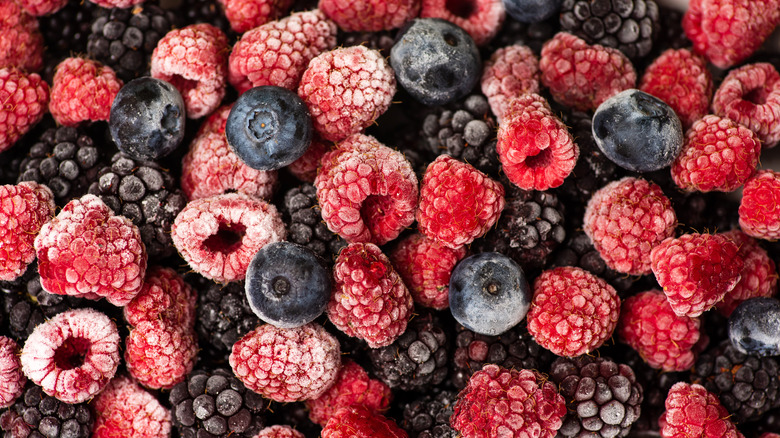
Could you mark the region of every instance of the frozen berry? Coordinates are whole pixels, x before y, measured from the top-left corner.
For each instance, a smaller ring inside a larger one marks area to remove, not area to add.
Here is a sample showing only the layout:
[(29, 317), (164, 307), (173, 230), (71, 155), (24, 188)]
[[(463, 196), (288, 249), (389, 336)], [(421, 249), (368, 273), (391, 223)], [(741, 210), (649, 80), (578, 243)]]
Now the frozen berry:
[(780, 300), (770, 297), (755, 297), (745, 301), (736, 308), (728, 320), (728, 333), (731, 343), (740, 351), (745, 354), (764, 356), (780, 356)]
[[(158, 401), (156, 397), (139, 386), (126, 376), (116, 376), (106, 387), (91, 403), (97, 413), (92, 438), (115, 438), (119, 437), (132, 438), (164, 438), (170, 436), (171, 428), (171, 412)], [(138, 422), (137, 418), (144, 418)]]
[(0, 186), (0, 242), (0, 246), (4, 249), (0, 259), (0, 280), (5, 281), (14, 280), (22, 275), (35, 258), (34, 240), (43, 225), (53, 217), (55, 208), (52, 191), (46, 186), (33, 182), (22, 182), (17, 185), (8, 185)]
[(524, 23), (539, 23), (549, 18), (558, 13), (564, 0), (502, 0), (507, 14), (519, 22)]

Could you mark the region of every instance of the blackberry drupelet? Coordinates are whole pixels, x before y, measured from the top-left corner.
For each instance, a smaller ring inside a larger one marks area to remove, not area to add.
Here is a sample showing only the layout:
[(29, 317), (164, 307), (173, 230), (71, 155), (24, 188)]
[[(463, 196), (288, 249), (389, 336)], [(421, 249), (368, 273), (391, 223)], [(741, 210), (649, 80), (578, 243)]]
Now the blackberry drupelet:
[[(62, 438), (86, 438), (90, 437), (92, 427), (95, 419), (95, 415), (87, 402), (76, 404), (68, 404), (44, 393), (40, 387), (28, 382), (24, 392), (3, 416), (17, 414), (28, 426), (28, 431), (23, 431), (25, 427), (12, 427), (5, 431), (4, 437), (11, 438), (41, 437)], [(4, 426), (7, 421), (0, 421)], [(18, 432), (22, 432), (21, 436)]]
[(454, 405), (457, 399), (457, 392), (449, 390), (442, 390), (417, 399), (403, 406), (403, 418), (400, 424), (402, 428), (408, 432), (411, 438), (454, 438), (459, 435), (450, 425), (450, 418), (454, 410)]
[(223, 6), (216, 0), (182, 0), (177, 11), (183, 14), (186, 25), (201, 23), (207, 23), (216, 26), (229, 36), (229, 40), (234, 41), (235, 34), (231, 31), (230, 23), (225, 15)]
[(666, 50), (671, 49), (675, 49), (688, 48), (692, 46), (692, 42), (687, 37), (682, 27), (682, 21), (683, 13), (675, 9), (666, 7), (659, 5), (659, 30), (655, 39), (651, 53), (639, 63), (635, 65), (640, 73), (653, 60)]
[(483, 59), (489, 59), (490, 55), (498, 49), (512, 45), (521, 44), (529, 47), (539, 57), (543, 44), (553, 37), (560, 29), (559, 17), (556, 15), (546, 20), (532, 24), (522, 23), (509, 16), (507, 16), (501, 28), (497, 34), (488, 44), (483, 51)]
[(198, 299), (196, 329), (202, 349), (213, 359), (227, 362), (227, 358), (231, 351), (233, 344), (246, 334), (258, 326), (261, 322), (251, 309), (248, 303), (243, 282), (235, 282), (224, 285), (208, 282), (208, 286), (198, 287)]
[(39, 17), (38, 22), (44, 41), (44, 70), (42, 76), (51, 85), (56, 66), (66, 57), (86, 53), (88, 36), (91, 32), (91, 23), (99, 7), (88, 0), (77, 2), (68, 1), (65, 6), (55, 13)]
[(313, 184), (304, 183), (287, 191), (284, 195), (283, 200), (282, 215), (288, 226), (287, 240), (303, 245), (311, 249), (331, 265), (339, 251), (347, 244), (345, 240), (329, 230), (322, 219), (321, 212), (316, 196), (316, 189)]
[(338, 46), (347, 47), (358, 45), (363, 45), (369, 48), (379, 51), (384, 57), (388, 57), (395, 40), (395, 30), (385, 30), (376, 32), (347, 32), (339, 31), (337, 36)]

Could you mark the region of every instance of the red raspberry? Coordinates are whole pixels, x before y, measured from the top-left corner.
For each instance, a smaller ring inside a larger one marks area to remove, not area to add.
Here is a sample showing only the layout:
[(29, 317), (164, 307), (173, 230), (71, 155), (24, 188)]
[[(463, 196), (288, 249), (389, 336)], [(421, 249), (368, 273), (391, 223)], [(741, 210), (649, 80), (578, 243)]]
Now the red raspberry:
[(101, 391), (113, 377), (120, 362), (119, 345), (121, 341), (116, 324), (107, 316), (96, 310), (89, 308), (83, 308), (64, 311), (36, 326), (26, 341), (21, 354), (22, 371), (29, 379), (41, 387), (45, 393), (67, 403), (82, 403)]
[(700, 437), (705, 438), (744, 438), (730, 419), (730, 414), (721, 404), (715, 394), (709, 392), (702, 386), (698, 384), (691, 384), (684, 382), (677, 382), (672, 386), (665, 401), (666, 411), (662, 414), (662, 418), (659, 422), (663, 423), (660, 435), (664, 438)]
[(671, 166), (671, 175), (677, 186), (686, 191), (698, 191), (702, 192), (715, 191), (731, 192), (743, 185), (755, 172), (761, 150), (761, 142), (754, 132), (732, 120), (714, 115), (708, 115), (695, 122), (686, 133), (682, 150)]
[(105, 298), (110, 303), (117, 306), (123, 306), (129, 303), (141, 289), (147, 266), (147, 255), (138, 229), (129, 218), (115, 215), (103, 201), (96, 196), (89, 194), (69, 202), (52, 221), (45, 224), (34, 241), (38, 262), (41, 285), (47, 292), (63, 295), (70, 295), (93, 299)]
[(464, 438), (495, 437), (526, 437), (553, 438), (562, 425), (562, 421), (567, 411), (564, 398), (559, 394), (555, 385), (533, 371), (527, 370), (506, 369), (494, 364), (488, 364), (471, 376), (466, 387), (459, 393), (450, 422), (453, 428)]
[(340, 29), (346, 32), (374, 32), (393, 29), (400, 27), (405, 23), (417, 17), (421, 7), (421, 0), (366, 0), (358, 2), (351, 0), (320, 0), (318, 7), (325, 15), (336, 23)]
[(275, 426), (270, 426), (263, 429), (256, 435), (252, 438), (305, 438), (305, 436), (300, 432), (294, 429), (289, 426), (283, 425), (273, 425)]
[(405, 330), (413, 309), (413, 300), (408, 290), (388, 259), (376, 245), (369, 243), (352, 243), (340, 251), (334, 266), (334, 284), (327, 310), (330, 321), (340, 330), (350, 336), (365, 340), (372, 349), (391, 345)]
[(583, 226), (586, 233), (609, 268), (631, 275), (645, 275), (651, 272), (650, 254), (652, 249), (666, 238), (674, 236), (677, 220), (675, 212), (670, 201), (657, 184), (640, 178), (626, 177), (620, 180), (611, 182), (593, 194), (586, 207)]
[(110, 9), (113, 8), (119, 8), (126, 9), (144, 2), (146, 0), (93, 0), (95, 1), (89, 0), (93, 3), (104, 8)]
[(5, 336), (0, 336), (0, 383), (0, 408), (6, 408), (12, 405), (17, 398), (23, 393), (26, 379), (22, 371), (22, 367), (18, 351), (18, 346), (14, 340)]
[(184, 101), (188, 119), (197, 119), (212, 113), (219, 105), (225, 94), (227, 72), (228, 42), (226, 35), (218, 28), (209, 24), (201, 23), (170, 31), (159, 41), (151, 56), (151, 73), (152, 77), (167, 81), (179, 91)]
[(7, 150), (33, 126), (40, 121), (47, 110), (49, 98), (49, 85), (36, 73), (27, 74), (14, 67), (0, 68), (0, 102), (4, 103), (0, 108), (0, 152)]
[(284, 240), (286, 233), (284, 224), (274, 205), (241, 193), (231, 193), (207, 198), (190, 201), (177, 216), (171, 229), (173, 243), (191, 268), (205, 277), (220, 282), (241, 281), (245, 276), (248, 265), (258, 250), (267, 244)]
[(652, 62), (646, 69), (640, 81), (639, 89), (664, 101), (674, 110), (680, 119), (685, 129), (689, 128), (694, 122), (708, 113), (713, 90), (713, 80), (705, 59), (687, 49), (668, 49)]
[(701, 234), (695, 233), (682, 235), (678, 238), (668, 238), (652, 249), (651, 254), (652, 269), (657, 281), (662, 287), (672, 308), (677, 315), (695, 317), (710, 309), (735, 287), (740, 277), (745, 261), (738, 253), (738, 246), (729, 238), (721, 234)]
[(169, 389), (185, 379), (188, 373), (192, 370), (197, 357), (198, 349), (194, 326), (189, 329), (172, 325), (162, 320), (143, 321), (131, 329), (126, 341), (124, 357), (127, 369), (131, 376), (144, 386), (154, 389)]
[(296, 0), (220, 0), (224, 6), (224, 13), (234, 31), (238, 33), (243, 33), (274, 20), (278, 19), (284, 16), (289, 9), (293, 6)]
[(113, 379), (91, 404), (97, 414), (93, 428), (92, 438), (165, 438), (170, 436), (171, 430), (171, 412), (161, 404), (156, 397), (142, 388), (128, 377), (118, 376)]
[(478, 46), (486, 45), (500, 30), (506, 17), (506, 11), (502, 2), (494, 0), (466, 0), (462, 1), (442, 0), (422, 0), (421, 18), (441, 18), (453, 23), (464, 29), (473, 39)]
[[(0, 0), (0, 68), (16, 67), (31, 72), (39, 71), (43, 65), (43, 53), (44, 47), (43, 38), (40, 32), (37, 19), (28, 13), (14, 0)], [(0, 103), (7, 101), (0, 95)], [(0, 90), (6, 87), (0, 86)]]
[(315, 180), (317, 172), (323, 157), (329, 151), (333, 150), (334, 143), (323, 140), (315, 135), (305, 153), (292, 163), (287, 166), (287, 170), (295, 177), (304, 182), (313, 183)]
[(745, 184), (739, 208), (739, 225), (746, 234), (759, 239), (776, 240), (780, 237), (780, 173), (770, 170), (760, 170)]
[(195, 136), (201, 136), (208, 132), (214, 132), (224, 134), (228, 116), (233, 106), (233, 102), (229, 104), (223, 105), (209, 115), (201, 124)]
[(537, 94), (524, 94), (510, 100), (498, 131), (498, 140), (496, 149), (506, 175), (512, 183), (525, 190), (537, 190), (542, 191), (560, 186), (574, 168), (579, 154), (579, 150), (567, 128), (553, 113), (545, 99)]
[(500, 123), (506, 112), (510, 99), (523, 94), (539, 93), (539, 81), (540, 77), (539, 62), (536, 56), (530, 48), (520, 44), (497, 49), (485, 63), (481, 80), (481, 91), (487, 97), (491, 110)]
[(611, 337), (619, 319), (620, 307), (620, 300), (615, 289), (604, 280), (578, 267), (565, 266), (543, 271), (533, 283), (533, 299), (527, 316), (528, 330), (539, 345), (561, 356), (574, 357), (589, 353), (599, 347)]
[(291, 329), (282, 329), (269, 324), (262, 325), (244, 336), (234, 344), (229, 360), (234, 373), (249, 389), (275, 401), (282, 402), (302, 401), (319, 397), (335, 382), (341, 363), (339, 341), (317, 323), (310, 323), (303, 326)]
[(34, 182), (22, 182), (17, 185), (6, 185), (0, 186), (0, 248), (2, 248), (2, 257), (0, 257), (0, 281), (11, 281), (22, 275), (35, 257), (34, 241), (42, 226), (54, 216), (55, 206), (53, 199), (53, 194), (47, 186), (38, 184)]
[(733, 230), (722, 234), (732, 239), (739, 248), (739, 254), (744, 260), (744, 265), (739, 281), (732, 291), (726, 294), (722, 300), (716, 304), (717, 309), (727, 318), (741, 302), (754, 297), (770, 297), (776, 295), (778, 288), (778, 276), (775, 263), (764, 249), (759, 246), (757, 241), (740, 230)]
[(16, 0), (23, 9), (28, 13), (35, 16), (44, 16), (58, 11), (64, 7), (68, 2), (68, 0)]
[(49, 109), (52, 115), (59, 124), (70, 126), (75, 126), (84, 121), (108, 121), (113, 101), (123, 84), (112, 68), (103, 65), (96, 61), (75, 57), (71, 57), (64, 60), (57, 65), (53, 79)]
[(123, 309), (125, 318), (130, 325), (136, 326), (143, 322), (149, 322), (159, 320), (170, 326), (185, 329), (193, 329), (195, 321), (195, 304), (197, 300), (197, 294), (188, 283), (172, 269), (164, 267), (155, 266), (147, 270), (143, 286), (138, 295)]
[(694, 347), (701, 338), (700, 325), (700, 319), (696, 317), (679, 316), (674, 313), (665, 296), (660, 290), (650, 290), (630, 297), (623, 302), (618, 328), (618, 332), (623, 341), (627, 343), (638, 352), (644, 361), (651, 367), (665, 371), (686, 371), (693, 365), (696, 358)]
[(402, 240), (389, 254), (390, 260), (408, 288), (415, 302), (420, 305), (434, 308), (438, 310), (446, 309), (449, 305), (449, 284), (451, 272), (457, 263), (466, 256), (467, 251), (465, 247), (454, 249), (442, 245), (422, 234), (413, 234)]
[(293, 90), (297, 89), (301, 77), (312, 59), (321, 53), (335, 47), (336, 43), (337, 26), (318, 10), (295, 13), (285, 18), (262, 25), (243, 34), (241, 40), (235, 44), (229, 58), (229, 81), (241, 94), (251, 88), (264, 85), (274, 85)]
[(497, 221), (505, 205), (504, 188), (499, 182), (493, 180), (469, 164), (458, 161), (447, 155), (439, 155), (426, 169), (420, 189), (420, 203), (417, 212), (418, 228), (420, 232), (444, 246), (455, 249), (459, 248), (484, 235)]
[(407, 227), (413, 223), (418, 200), (417, 178), (410, 164), (401, 153), (382, 144), (373, 137), (355, 133), (339, 144), (337, 148), (322, 156), (321, 165), (314, 183), (323, 218), (329, 229), (350, 242), (370, 242), (381, 245), (394, 239)]
[(369, 410), (365, 407), (360, 405), (353, 405), (341, 409), (330, 419), (321, 432), (321, 438), (408, 438), (407, 432), (402, 429), (391, 419), (387, 418), (380, 414)]
[(541, 53), (540, 66), (542, 83), (549, 88), (552, 95), (557, 102), (581, 111), (594, 110), (608, 98), (620, 92), (634, 87), (637, 79), (636, 73), (630, 60), (618, 50), (600, 45), (588, 45), (584, 40), (565, 32), (560, 32), (545, 43)]

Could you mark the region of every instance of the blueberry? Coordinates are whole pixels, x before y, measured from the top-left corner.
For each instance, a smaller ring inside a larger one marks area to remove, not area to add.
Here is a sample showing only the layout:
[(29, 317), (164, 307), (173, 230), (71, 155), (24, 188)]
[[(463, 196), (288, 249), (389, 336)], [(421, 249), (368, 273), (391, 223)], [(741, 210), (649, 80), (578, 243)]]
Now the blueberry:
[(260, 249), (253, 258), (247, 270), (245, 288), (249, 304), (254, 313), (262, 320), (281, 328), (292, 328), (301, 326), (314, 320), (325, 310), (330, 296), (331, 288), (330, 272), (325, 266), (323, 260), (307, 247), (289, 242), (283, 241), (269, 244)]
[(545, 20), (553, 16), (560, 10), (563, 0), (503, 0), (506, 11), (512, 18), (522, 23), (537, 23)]
[(733, 312), (728, 320), (728, 330), (729, 338), (734, 347), (743, 353), (761, 356), (780, 356), (780, 300), (768, 297), (755, 297), (742, 302)]
[(412, 21), (401, 29), (390, 52), (390, 63), (395, 72), (398, 83), (416, 100), (426, 105), (443, 105), (464, 97), (472, 90), (480, 78), (482, 65), (479, 52), (472, 38), (460, 27), (446, 20), (435, 18), (421, 18)]
[(308, 109), (303, 101), (295, 92), (276, 86), (260, 86), (249, 90), (239, 97), (228, 115), (225, 131), (229, 147), (249, 166), (258, 170), (275, 170), (290, 164), (304, 154), (310, 144), (312, 136), (312, 122)]
[(649, 94), (636, 89), (628, 89), (609, 98), (598, 107), (593, 117), (592, 130), (596, 143), (601, 150), (611, 161), (628, 170), (639, 172), (648, 172), (658, 170), (671, 165), (681, 150), (683, 143), (683, 130), (680, 120), (671, 107), (661, 100)]
[(519, 323), (525, 318), (531, 303), (532, 294), (524, 273), (520, 266), (510, 258), (500, 253), (486, 252), (467, 257), (456, 265), (451, 274), (449, 289), (449, 304), (451, 312), (456, 320), (465, 327), (477, 333), (494, 336), (505, 332)]
[(110, 111), (109, 122), (110, 133), (119, 150), (137, 160), (156, 160), (169, 154), (178, 147), (184, 137), (185, 119), (186, 114), (183, 100), (178, 90), (168, 82), (150, 77), (141, 77), (126, 83), (120, 90), (115, 98)]

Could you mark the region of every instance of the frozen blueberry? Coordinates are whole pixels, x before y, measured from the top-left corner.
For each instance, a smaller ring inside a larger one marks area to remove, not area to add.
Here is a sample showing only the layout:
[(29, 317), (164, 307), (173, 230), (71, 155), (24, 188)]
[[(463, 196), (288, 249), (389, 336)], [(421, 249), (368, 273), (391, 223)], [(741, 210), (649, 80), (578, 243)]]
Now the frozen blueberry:
[(619, 93), (603, 102), (597, 109), (593, 117), (592, 130), (595, 141), (599, 148), (611, 161), (628, 170), (639, 172), (648, 172), (658, 170), (671, 165), (681, 150), (683, 143), (683, 130), (680, 120), (671, 107), (661, 100), (649, 94), (636, 89), (630, 89)]
[(498, 252), (485, 252), (468, 257), (457, 264), (451, 275), (449, 287), (449, 304), (451, 312), (456, 320), (465, 327), (477, 333), (494, 336), (505, 332), (523, 320), (529, 310), (532, 294), (524, 273), (520, 266), (510, 258)]
[(755, 297), (742, 302), (733, 312), (728, 320), (728, 332), (731, 343), (742, 353), (763, 356), (780, 356), (780, 300), (769, 297)]
[(420, 18), (412, 21), (400, 30), (390, 53), (390, 63), (395, 72), (398, 83), (416, 100), (426, 105), (443, 105), (464, 97), (473, 89), (480, 77), (482, 64), (479, 52), (472, 38), (460, 27), (446, 20), (435, 18)]
[(308, 109), (303, 101), (295, 92), (276, 86), (260, 86), (249, 90), (239, 97), (228, 115), (225, 131), (229, 147), (249, 166), (258, 170), (275, 170), (290, 164), (304, 154), (311, 142), (312, 134), (312, 122)]
[(512, 18), (522, 23), (537, 23), (545, 20), (553, 16), (560, 10), (563, 0), (503, 0), (506, 11)]
[(169, 154), (178, 147), (184, 137), (186, 113), (183, 100), (178, 90), (171, 84), (162, 80), (149, 77), (142, 77), (130, 81), (121, 88), (113, 102), (109, 118), (109, 126), (112, 139), (120, 150), (136, 160), (156, 160)]
[(283, 241), (266, 245), (254, 256), (247, 270), (245, 289), (250, 307), (259, 318), (279, 328), (292, 328), (301, 326), (314, 320), (325, 310), (330, 296), (331, 282), (329, 271), (322, 260), (310, 249), (299, 244)]

